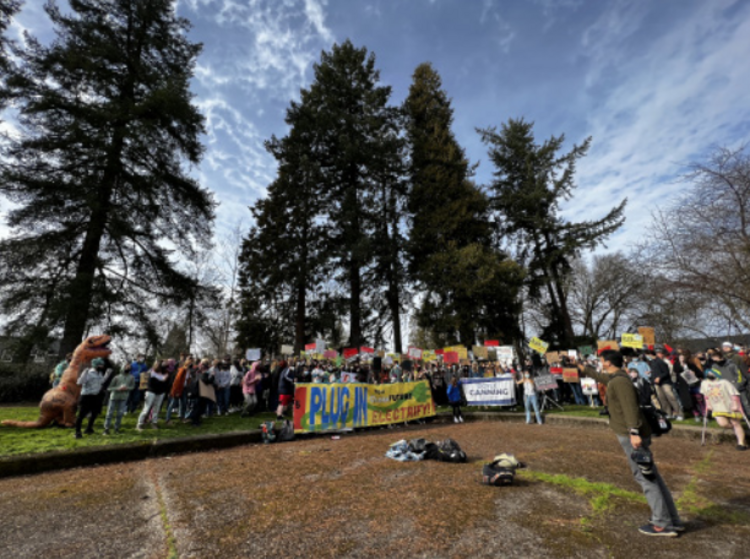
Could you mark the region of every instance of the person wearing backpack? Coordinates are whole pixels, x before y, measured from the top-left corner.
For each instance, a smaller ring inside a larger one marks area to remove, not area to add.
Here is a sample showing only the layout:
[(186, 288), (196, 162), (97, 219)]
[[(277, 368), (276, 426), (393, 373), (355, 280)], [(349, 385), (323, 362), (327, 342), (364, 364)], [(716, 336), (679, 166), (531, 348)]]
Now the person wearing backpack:
[[(651, 443), (651, 430), (639, 406), (636, 389), (629, 375), (623, 369), (623, 356), (618, 350), (604, 350), (600, 357), (604, 373), (599, 373), (590, 366), (578, 365), (581, 374), (607, 385), (610, 417), (609, 423), (626, 455), (632, 474), (641, 487), (652, 513), (651, 521), (638, 529), (640, 533), (651, 536), (675, 537), (685, 530), (671, 494), (657, 468), (649, 448)], [(648, 461), (647, 468), (643, 461)]]

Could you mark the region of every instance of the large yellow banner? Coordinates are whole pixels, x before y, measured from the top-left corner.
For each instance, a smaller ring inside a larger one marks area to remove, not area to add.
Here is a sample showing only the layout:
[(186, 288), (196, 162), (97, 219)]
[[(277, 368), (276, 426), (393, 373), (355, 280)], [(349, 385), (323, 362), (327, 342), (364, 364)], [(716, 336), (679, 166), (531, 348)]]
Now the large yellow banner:
[(319, 384), (298, 384), (295, 390), (294, 417), (294, 432), (312, 432), (382, 425), (404, 422), (436, 415), (436, 409), (427, 380), (418, 382), (377, 385), (355, 383)]

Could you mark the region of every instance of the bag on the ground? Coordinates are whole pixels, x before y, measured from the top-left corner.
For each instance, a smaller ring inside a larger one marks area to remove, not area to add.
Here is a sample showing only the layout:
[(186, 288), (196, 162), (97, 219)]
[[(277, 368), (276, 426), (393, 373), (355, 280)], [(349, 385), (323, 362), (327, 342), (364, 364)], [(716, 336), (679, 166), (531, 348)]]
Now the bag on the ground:
[(427, 442), (423, 437), (418, 439), (414, 439), (410, 440), (408, 444), (411, 451), (416, 453), (420, 453), (425, 452), (426, 448)]
[(491, 463), (483, 466), (483, 483), (488, 485), (499, 486), (511, 485), (514, 481), (516, 469), (526, 467), (523, 463), (518, 461), (513, 455), (504, 453), (495, 457)]
[(276, 440), (276, 435), (274, 429), (275, 424), (271, 421), (267, 422), (264, 422), (261, 426), (262, 437), (264, 444), (268, 444)]
[(290, 420), (286, 419), (283, 424), (276, 438), (276, 442), (284, 442), (293, 441), (295, 438), (295, 436), (293, 424)]
[(464, 451), (460, 447), (457, 442), (451, 439), (447, 439), (439, 442), (436, 445), (438, 453), (437, 454), (437, 459), (444, 462), (459, 463), (463, 463), (467, 461), (467, 457)]
[(672, 425), (664, 412), (651, 405), (641, 405), (640, 408), (651, 429), (653, 437), (658, 437), (668, 433), (672, 430)]

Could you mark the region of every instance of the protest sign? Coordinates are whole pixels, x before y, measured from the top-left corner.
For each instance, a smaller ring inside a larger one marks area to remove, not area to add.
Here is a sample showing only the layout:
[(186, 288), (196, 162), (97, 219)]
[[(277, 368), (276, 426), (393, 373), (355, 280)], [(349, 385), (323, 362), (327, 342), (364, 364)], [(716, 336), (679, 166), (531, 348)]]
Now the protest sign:
[[(489, 349), (488, 351), (488, 355), (487, 359), (493, 362), (498, 360), (498, 353), (496, 349)], [(508, 361), (509, 364), (512, 360), (512, 359)]]
[(545, 354), (545, 358), (548, 364), (559, 363), (560, 359), (559, 356), (559, 352), (548, 352)]
[(561, 367), (550, 367), (550, 374), (559, 376), (563, 375), (563, 368)]
[(598, 354), (605, 350), (619, 350), (620, 347), (617, 341), (613, 340), (607, 341), (598, 341), (597, 344)]
[(310, 343), (312, 344), (306, 344), (305, 347), (305, 352), (308, 353), (315, 353), (316, 349), (316, 344), (314, 343)]
[(281, 354), (284, 355), (291, 355), (294, 353), (294, 349), (292, 345), (286, 345), (286, 344), (281, 346)]
[(435, 351), (433, 350), (423, 350), (422, 353), (422, 360), (426, 362), (430, 362), (435, 361), (437, 357)]
[(436, 355), (440, 356), (444, 356), (445, 351), (442, 349), (436, 349), (435, 352)]
[(356, 374), (352, 372), (342, 372), (341, 375), (341, 382), (344, 383), (353, 383), (357, 381)]
[(261, 359), (261, 349), (248, 349), (246, 352), (246, 360), (249, 361), (257, 361)]
[(557, 382), (555, 378), (552, 374), (547, 375), (540, 375), (535, 378), (534, 381), (538, 390), (541, 391), (553, 390), (558, 388)]
[(422, 349), (415, 347), (410, 347), (408, 351), (408, 356), (414, 359), (418, 360), (422, 359), (422, 355), (423, 353)]
[(323, 353), (323, 357), (326, 359), (336, 359), (338, 356), (338, 352), (334, 350), (327, 350)]
[(642, 335), (638, 334), (623, 333), (621, 337), (621, 343), (622, 347), (625, 347), (637, 349), (642, 349), (644, 340)]
[(496, 356), (495, 360), (500, 360), (506, 364), (510, 364), (515, 358), (515, 352), (513, 346), (498, 346), (495, 351), (496, 352)]
[(499, 345), (499, 341), (497, 340), (487, 340), (484, 342), (484, 346), (487, 347), (498, 347)]
[(649, 346), (654, 346), (656, 342), (655, 341), (655, 329), (651, 327), (639, 327), (638, 332), (643, 338), (643, 343)]
[(362, 346), (364, 347), (360, 347), (360, 353), (365, 354), (371, 355), (375, 352), (374, 348), (366, 347)]
[(533, 350), (537, 352), (542, 355), (548, 350), (549, 344), (538, 338), (532, 337), (529, 343), (529, 347)]
[(295, 390), (294, 425), (295, 432), (313, 432), (351, 428), (357, 428), (397, 423), (434, 416), (436, 411), (428, 383), (424, 380), (419, 382), (373, 385), (357, 383), (313, 384), (298, 384)]
[(578, 383), (580, 382), (578, 369), (574, 368), (564, 368), (562, 373), (563, 377), (563, 381), (567, 383)]
[(343, 351), (343, 355), (346, 360), (351, 359), (357, 357), (359, 352), (356, 348), (345, 348)]
[(579, 346), (578, 351), (582, 357), (589, 356), (587, 355), (591, 355), (594, 353), (593, 348), (592, 346)]
[(316, 339), (315, 342), (315, 353), (322, 354), (326, 351), (326, 344), (325, 340), (321, 339)]
[(477, 359), (487, 359), (488, 357), (488, 351), (486, 347), (482, 346), (473, 346), (472, 351), (472, 352)]
[(581, 378), (580, 381), (583, 394), (589, 396), (598, 395), (598, 389), (596, 380), (591, 378)]
[(576, 360), (578, 359), (578, 355), (576, 350), (568, 350), (567, 353), (568, 357), (574, 360)]
[(383, 364), (387, 365), (385, 366), (390, 366), (394, 364), (393, 356), (389, 354), (383, 358)]
[(458, 364), (459, 362), (459, 357), (457, 352), (450, 351), (443, 354), (444, 363), (447, 364)]
[(515, 381), (512, 375), (503, 375), (505, 376), (490, 378), (469, 378), (461, 379), (460, 383), (468, 405), (473, 406), (483, 406), (487, 405), (500, 406), (506, 406), (515, 405)]

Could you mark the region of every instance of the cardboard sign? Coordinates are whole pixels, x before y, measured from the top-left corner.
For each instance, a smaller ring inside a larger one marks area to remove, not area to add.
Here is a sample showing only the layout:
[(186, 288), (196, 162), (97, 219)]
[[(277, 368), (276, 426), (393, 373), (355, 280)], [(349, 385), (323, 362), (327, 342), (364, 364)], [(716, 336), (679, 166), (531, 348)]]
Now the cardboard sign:
[(477, 359), (487, 359), (488, 357), (488, 351), (486, 347), (482, 346), (473, 346), (472, 351), (472, 352)]
[(550, 375), (540, 375), (535, 378), (534, 381), (538, 390), (541, 391), (553, 390), (558, 388), (557, 381), (553, 375), (549, 374)]
[(259, 361), (261, 358), (261, 349), (248, 349), (246, 352), (246, 360), (249, 361)]
[(535, 351), (542, 355), (548, 350), (549, 344), (538, 338), (535, 337), (530, 339), (529, 346), (530, 348)]
[(598, 354), (605, 350), (619, 350), (620, 346), (616, 340), (611, 340), (609, 341), (597, 341)]
[(621, 337), (621, 343), (622, 347), (627, 347), (637, 349), (642, 349), (644, 340), (643, 336), (639, 334), (635, 334), (623, 333)]
[(651, 346), (655, 345), (655, 329), (650, 327), (638, 327), (638, 333), (642, 336), (643, 340), (646, 345)]
[(591, 378), (581, 378), (580, 381), (583, 394), (589, 396), (598, 395), (598, 388), (596, 380)]
[(578, 369), (574, 368), (563, 368), (563, 381), (569, 383), (578, 383), (580, 382)]
[(556, 363), (560, 363), (559, 352), (548, 352), (545, 354), (545, 358), (548, 364)]
[(581, 355), (582, 357), (586, 356), (591, 355), (594, 353), (593, 348), (592, 346), (579, 346), (578, 351)]
[(282, 345), (281, 348), (281, 354), (284, 355), (291, 355), (294, 353), (294, 349), (292, 345)]

